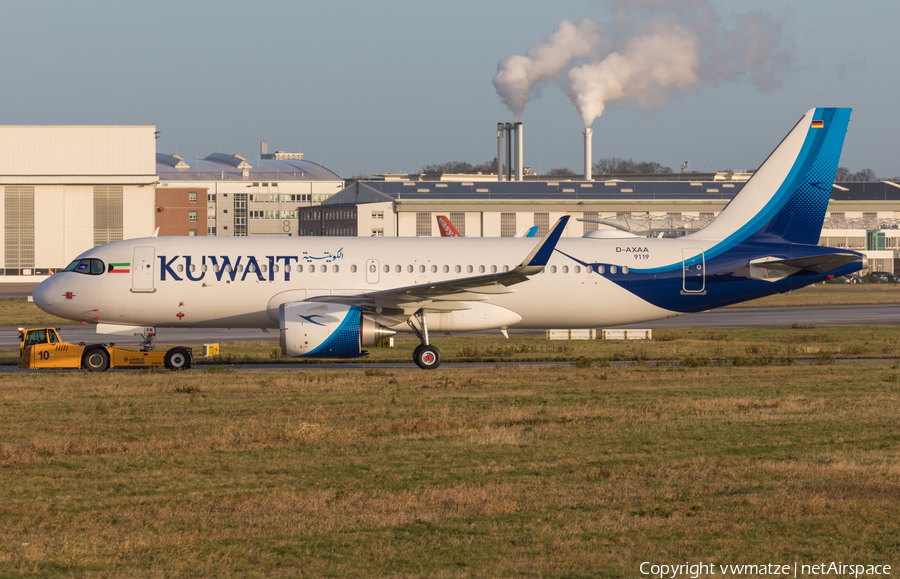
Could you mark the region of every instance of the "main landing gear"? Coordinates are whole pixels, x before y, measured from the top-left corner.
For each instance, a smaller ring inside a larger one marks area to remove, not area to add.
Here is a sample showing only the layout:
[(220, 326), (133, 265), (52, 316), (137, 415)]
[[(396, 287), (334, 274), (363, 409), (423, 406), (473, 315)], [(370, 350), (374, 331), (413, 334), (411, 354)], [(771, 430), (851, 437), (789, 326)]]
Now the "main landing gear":
[[(413, 355), (413, 360), (421, 369), (435, 369), (442, 363), (442, 356), (439, 349), (429, 344), (427, 327), (425, 319), (425, 313), (418, 312), (407, 320), (407, 323), (420, 340), (421, 344), (415, 348)], [(420, 328), (412, 320), (416, 319)]]

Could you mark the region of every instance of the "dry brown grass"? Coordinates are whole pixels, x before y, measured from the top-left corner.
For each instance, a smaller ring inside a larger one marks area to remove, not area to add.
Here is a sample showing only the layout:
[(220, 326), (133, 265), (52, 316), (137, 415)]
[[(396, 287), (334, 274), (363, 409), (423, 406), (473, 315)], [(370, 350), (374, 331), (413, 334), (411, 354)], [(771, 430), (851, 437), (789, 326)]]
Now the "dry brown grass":
[(833, 560), (899, 563), (900, 455), (896, 425), (900, 388), (900, 369), (889, 364), (786, 367), (653, 367), (409, 370), (367, 374), (361, 371), (190, 373), (31, 374), (3, 376), (0, 389), (0, 575), (108, 577), (281, 576), (500, 577), (509, 576), (637, 576), (640, 561), (705, 560), (746, 563)]

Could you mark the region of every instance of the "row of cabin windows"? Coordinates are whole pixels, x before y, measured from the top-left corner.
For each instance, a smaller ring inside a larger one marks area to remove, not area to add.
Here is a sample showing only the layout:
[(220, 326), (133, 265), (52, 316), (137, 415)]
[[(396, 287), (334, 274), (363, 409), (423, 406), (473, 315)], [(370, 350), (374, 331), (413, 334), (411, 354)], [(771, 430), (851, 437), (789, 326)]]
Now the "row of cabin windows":
[[(328, 264), (309, 264), (305, 266), (301, 264), (297, 264), (293, 267), (289, 264), (284, 266), (284, 271), (288, 273), (293, 272), (326, 273), (330, 270)], [(430, 273), (437, 273), (439, 269), (437, 265), (406, 265), (406, 273), (425, 273), (430, 269)], [(567, 274), (571, 272), (577, 274), (582, 273), (582, 266), (575, 266), (571, 268), (567, 265), (559, 267), (555, 266), (549, 266), (549, 273), (553, 274), (560, 273)], [(509, 272), (509, 266), (493, 266), (478, 265), (477, 272), (481, 274), (488, 273)], [(403, 273), (404, 267), (400, 265), (384, 265), (381, 270), (385, 273)], [(625, 274), (629, 273), (629, 267), (609, 266), (609, 274), (616, 274), (621, 268), (621, 273)], [(193, 273), (197, 271), (208, 272), (208, 265), (191, 264), (189, 270)], [(244, 272), (244, 265), (238, 265), (235, 269), (229, 264), (224, 267), (224, 271), (228, 273), (235, 271), (239, 273)], [(466, 273), (475, 273), (476, 266), (468, 265), (464, 267)], [(268, 264), (263, 264), (259, 266), (260, 273), (268, 273)], [(453, 267), (454, 273), (463, 273), (463, 266), (457, 265)], [(282, 267), (275, 264), (271, 266), (273, 273), (279, 273)], [(248, 273), (256, 273), (256, 266), (252, 264), (247, 267)], [(331, 271), (338, 274), (341, 268), (336, 264), (331, 266)], [(450, 265), (445, 265), (441, 268), (444, 273), (450, 273), (451, 269)], [(376, 264), (369, 264), (369, 271), (373, 273), (377, 272)], [(606, 266), (600, 265), (597, 269), (600, 274), (606, 273)], [(175, 268), (178, 273), (184, 272), (184, 265), (180, 264)], [(357, 265), (350, 265), (350, 273), (357, 273)], [(222, 266), (216, 265), (212, 269), (217, 273), (223, 270)], [(585, 266), (584, 273), (591, 273), (593, 269)], [(68, 269), (73, 269), (78, 263), (77, 261), (70, 265)]]
[[(549, 267), (550, 274), (561, 273), (566, 274), (571, 272), (577, 274), (582, 273), (582, 266), (575, 266), (571, 268), (567, 265), (558, 267), (554, 265)], [(411, 265), (406, 265), (406, 273), (414, 273), (417, 269), (419, 273), (425, 273), (430, 269), (430, 273), (437, 273), (439, 269), (437, 265), (428, 266), (424, 265), (415, 266)], [(494, 265), (490, 266), (480, 265), (477, 268), (477, 272), (482, 274), (491, 271), (489, 273), (508, 272), (510, 267), (505, 265), (501, 267)], [(627, 266), (609, 266), (609, 273), (616, 274), (621, 270), (621, 273), (626, 274), (630, 271)], [(469, 265), (465, 266), (465, 273), (475, 273), (476, 266)], [(403, 273), (403, 266), (396, 264), (393, 268), (394, 273)], [(390, 273), (393, 267), (388, 265), (384, 265), (381, 270), (385, 273)], [(454, 273), (463, 273), (463, 266), (457, 265), (453, 269)], [(376, 264), (370, 264), (369, 269), (372, 274), (378, 270)], [(441, 267), (443, 273), (450, 273), (450, 265), (445, 265)], [(606, 273), (606, 266), (600, 265), (597, 269), (600, 274)], [(590, 273), (594, 270), (589, 267), (584, 267), (584, 273)], [(351, 272), (355, 272), (355, 266), (351, 266)]]

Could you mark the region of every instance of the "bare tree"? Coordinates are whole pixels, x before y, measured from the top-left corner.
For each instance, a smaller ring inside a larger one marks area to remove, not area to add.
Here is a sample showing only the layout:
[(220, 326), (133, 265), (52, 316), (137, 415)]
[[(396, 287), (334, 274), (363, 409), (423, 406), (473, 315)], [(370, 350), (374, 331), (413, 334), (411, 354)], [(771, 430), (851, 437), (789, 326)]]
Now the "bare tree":
[(854, 174), (855, 179), (854, 180), (862, 182), (865, 181), (865, 182), (878, 181), (877, 177), (874, 171), (870, 168), (866, 168), (859, 171)]
[(492, 161), (488, 161), (479, 165), (474, 165), (470, 163), (462, 161), (454, 161), (437, 164), (425, 165), (420, 172), (425, 173), (450, 173), (463, 174), (486, 173), (494, 173), (496, 170), (496, 156)]
[(839, 182), (845, 182), (850, 180), (851, 173), (848, 167), (838, 167), (835, 174), (834, 181)]
[(594, 172), (598, 174), (610, 175), (611, 174), (672, 174), (673, 170), (656, 162), (636, 162), (631, 159), (627, 159), (612, 157), (610, 158), (600, 158), (593, 166)]
[(554, 168), (549, 170), (546, 174), (547, 176), (558, 177), (569, 177), (579, 175), (568, 168)]

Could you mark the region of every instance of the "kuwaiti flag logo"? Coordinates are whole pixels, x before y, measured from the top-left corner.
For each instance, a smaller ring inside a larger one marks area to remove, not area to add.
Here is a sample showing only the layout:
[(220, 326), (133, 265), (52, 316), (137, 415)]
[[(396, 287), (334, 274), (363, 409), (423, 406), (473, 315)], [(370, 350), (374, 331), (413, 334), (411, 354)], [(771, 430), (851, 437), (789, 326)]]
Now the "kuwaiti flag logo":
[(130, 273), (130, 263), (109, 263), (109, 273)]

